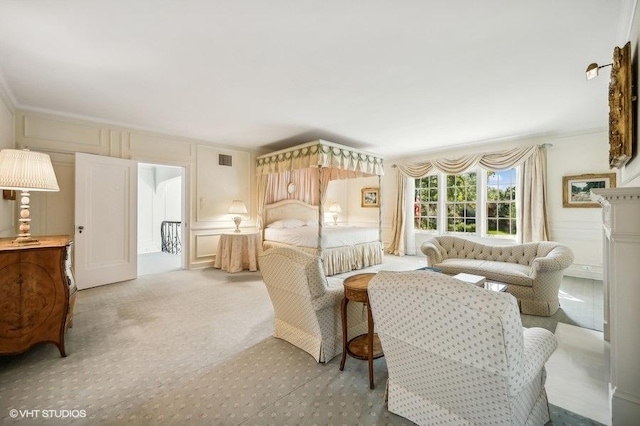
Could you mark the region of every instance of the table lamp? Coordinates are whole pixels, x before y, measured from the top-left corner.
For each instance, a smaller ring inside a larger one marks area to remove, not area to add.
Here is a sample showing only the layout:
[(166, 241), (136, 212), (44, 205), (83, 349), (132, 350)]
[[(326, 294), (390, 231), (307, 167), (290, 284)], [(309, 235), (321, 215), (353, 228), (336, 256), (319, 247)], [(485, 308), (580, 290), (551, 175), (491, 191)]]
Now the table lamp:
[(241, 232), (239, 227), (242, 219), (239, 215), (247, 213), (247, 209), (244, 203), (240, 200), (233, 200), (231, 205), (228, 211), (230, 214), (234, 214), (238, 215), (234, 217), (233, 220), (236, 226), (235, 232)]
[(334, 226), (338, 225), (337, 224), (338, 217), (339, 213), (342, 213), (342, 210), (340, 204), (336, 202), (334, 202), (330, 205), (329, 212), (333, 214)]
[(30, 233), (30, 191), (60, 191), (50, 158), (48, 154), (26, 150), (4, 149), (0, 152), (0, 189), (21, 190), (20, 203), (19, 233), (13, 244), (39, 244), (38, 240), (32, 237)]

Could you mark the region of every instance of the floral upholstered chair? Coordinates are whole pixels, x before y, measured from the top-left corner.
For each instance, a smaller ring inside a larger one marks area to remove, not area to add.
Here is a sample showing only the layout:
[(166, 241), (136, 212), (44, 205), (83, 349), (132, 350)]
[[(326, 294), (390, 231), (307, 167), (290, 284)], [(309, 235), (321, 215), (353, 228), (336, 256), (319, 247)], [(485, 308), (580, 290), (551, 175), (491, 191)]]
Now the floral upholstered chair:
[[(336, 355), (342, 353), (342, 327), (340, 307), (344, 292), (341, 279), (334, 278), (326, 279), (320, 257), (308, 254), (292, 248), (270, 248), (259, 257), (259, 264), (268, 293), (274, 308), (274, 336), (287, 341), (312, 355), (317, 362), (327, 363)], [(361, 303), (348, 303), (348, 338), (367, 333), (367, 323)]]
[(544, 386), (546, 377), (544, 365), (557, 346), (555, 336), (547, 330), (539, 328), (522, 329), (516, 298), (507, 293), (493, 292), (467, 284), (442, 274), (428, 271), (380, 272), (370, 282), (368, 292), (376, 328), (382, 344), (389, 372), (388, 387), (388, 410), (420, 424), (429, 425), (473, 424), (478, 425), (543, 425), (549, 421), (548, 402)]

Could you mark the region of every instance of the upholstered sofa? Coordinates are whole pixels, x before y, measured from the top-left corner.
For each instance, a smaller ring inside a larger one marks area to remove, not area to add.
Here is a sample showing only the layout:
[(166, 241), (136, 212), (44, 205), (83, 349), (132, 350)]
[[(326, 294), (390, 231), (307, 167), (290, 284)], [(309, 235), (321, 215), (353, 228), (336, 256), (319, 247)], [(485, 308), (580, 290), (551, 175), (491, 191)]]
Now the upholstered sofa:
[(559, 307), (559, 290), (564, 270), (573, 263), (573, 252), (567, 247), (556, 242), (537, 242), (505, 246), (484, 245), (463, 238), (451, 236), (437, 236), (425, 241), (421, 246), (421, 251), (426, 255), (428, 266), (437, 268), (447, 275), (466, 273), (484, 276), (489, 280), (507, 284), (507, 292), (516, 296), (521, 313), (542, 316), (552, 316)]
[(409, 271), (401, 272), (381, 271), (370, 281), (368, 293), (377, 332), (382, 344), (389, 373), (388, 386), (388, 410), (421, 425), (545, 425), (550, 419), (545, 386), (546, 376), (544, 365), (557, 347), (557, 340), (550, 331), (540, 328), (522, 328), (516, 300), (512, 295), (484, 290), (461, 282), (443, 274), (426, 271)]

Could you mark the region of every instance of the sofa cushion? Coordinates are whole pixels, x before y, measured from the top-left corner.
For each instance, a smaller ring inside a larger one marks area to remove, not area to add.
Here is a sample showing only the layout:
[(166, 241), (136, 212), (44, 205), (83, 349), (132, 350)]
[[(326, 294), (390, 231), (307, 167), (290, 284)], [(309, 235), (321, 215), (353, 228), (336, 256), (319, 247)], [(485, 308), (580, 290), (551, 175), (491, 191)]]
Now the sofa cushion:
[(433, 266), (440, 268), (445, 274), (456, 274), (461, 272), (484, 276), (489, 280), (531, 287), (533, 284), (533, 280), (529, 275), (530, 267), (522, 264), (495, 261), (468, 259), (445, 259), (444, 261)]

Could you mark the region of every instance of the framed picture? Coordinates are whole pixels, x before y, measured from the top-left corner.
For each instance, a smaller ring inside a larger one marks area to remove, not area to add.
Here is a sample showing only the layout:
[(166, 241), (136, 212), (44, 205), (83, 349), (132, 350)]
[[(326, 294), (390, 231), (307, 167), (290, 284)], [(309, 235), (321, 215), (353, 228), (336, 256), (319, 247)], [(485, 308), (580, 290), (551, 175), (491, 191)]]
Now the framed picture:
[(599, 204), (591, 200), (591, 190), (601, 188), (616, 188), (616, 173), (606, 173), (604, 174), (587, 174), (572, 176), (567, 176), (563, 177), (563, 207), (574, 208), (572, 207), (585, 208), (601, 207)]
[(609, 161), (610, 168), (621, 168), (630, 160), (633, 154), (632, 149), (634, 131), (633, 126), (633, 90), (631, 48), (629, 41), (623, 48), (615, 47), (614, 51), (609, 88)]
[(361, 188), (361, 207), (380, 207), (380, 199), (379, 188)]

